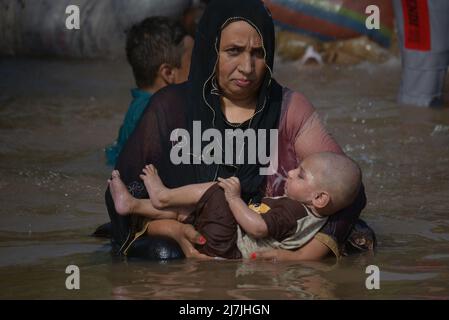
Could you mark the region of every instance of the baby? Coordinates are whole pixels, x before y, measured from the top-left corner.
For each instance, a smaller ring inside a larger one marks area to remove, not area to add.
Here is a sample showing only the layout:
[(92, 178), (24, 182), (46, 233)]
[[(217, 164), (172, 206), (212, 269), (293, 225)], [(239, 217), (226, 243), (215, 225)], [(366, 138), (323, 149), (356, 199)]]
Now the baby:
[(139, 214), (154, 219), (176, 219), (183, 221), (193, 212), (194, 227), (206, 238), (206, 243), (196, 249), (210, 256), (234, 259), (253, 257), (254, 252), (277, 248), (291, 250), (298, 249), (312, 239), (325, 223), (328, 217), (351, 204), (355, 198), (361, 185), (361, 171), (357, 164), (346, 156), (327, 152), (314, 154), (304, 159), (296, 169), (289, 171), (285, 184), (285, 196), (274, 198), (263, 198), (260, 204), (246, 204), (240, 197), (240, 182), (235, 176), (227, 179), (218, 178), (218, 182), (189, 185), (171, 189), (165, 187), (160, 179), (153, 165), (144, 167), (142, 177), (151, 199), (136, 199), (131, 196), (119, 176), (118, 170), (113, 172), (109, 183), (116, 210), (120, 214)]

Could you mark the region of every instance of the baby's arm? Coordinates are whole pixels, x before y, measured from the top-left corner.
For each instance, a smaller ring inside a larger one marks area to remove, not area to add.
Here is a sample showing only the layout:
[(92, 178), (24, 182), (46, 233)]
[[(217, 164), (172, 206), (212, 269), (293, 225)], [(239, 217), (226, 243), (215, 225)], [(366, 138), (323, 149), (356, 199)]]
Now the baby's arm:
[(218, 178), (220, 187), (224, 189), (226, 199), (237, 222), (243, 230), (253, 238), (262, 238), (267, 237), (268, 233), (267, 225), (260, 215), (249, 208), (247, 204), (240, 198), (240, 183), (237, 177), (232, 177), (227, 179)]

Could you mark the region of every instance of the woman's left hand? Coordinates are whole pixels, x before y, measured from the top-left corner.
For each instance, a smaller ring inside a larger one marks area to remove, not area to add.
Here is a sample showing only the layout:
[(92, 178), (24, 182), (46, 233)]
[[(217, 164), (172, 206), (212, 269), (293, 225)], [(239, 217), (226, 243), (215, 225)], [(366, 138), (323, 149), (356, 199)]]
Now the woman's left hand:
[(214, 259), (206, 255), (202, 254), (196, 249), (194, 248), (194, 244), (204, 245), (206, 243), (206, 239), (202, 235), (196, 231), (192, 225), (188, 224), (184, 224), (178, 221), (170, 219), (163, 219), (159, 220), (154, 220), (149, 223), (147, 231), (149, 235), (158, 235), (167, 236), (177, 241), (181, 248), (184, 254), (188, 258), (196, 258), (206, 260)]
[(187, 259), (188, 258), (194, 258), (206, 260), (211, 260), (214, 258), (201, 253), (196, 249), (194, 248), (193, 244), (198, 244), (203, 245), (206, 243), (206, 239), (202, 235), (196, 231), (192, 225), (188, 224), (182, 224), (182, 233), (177, 240)]

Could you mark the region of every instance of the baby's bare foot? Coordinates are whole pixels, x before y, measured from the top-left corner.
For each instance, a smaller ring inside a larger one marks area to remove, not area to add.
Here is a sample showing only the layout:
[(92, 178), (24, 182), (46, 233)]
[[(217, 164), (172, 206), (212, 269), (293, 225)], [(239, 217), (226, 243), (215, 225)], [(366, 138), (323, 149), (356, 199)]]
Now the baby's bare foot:
[(111, 175), (111, 179), (107, 180), (110, 188), (111, 195), (113, 199), (115, 207), (117, 213), (121, 215), (126, 215), (131, 214), (133, 209), (134, 199), (121, 179), (118, 171), (114, 170)]
[(156, 168), (152, 165), (146, 165), (143, 170), (143, 174), (139, 176), (143, 181), (145, 185), (151, 201), (154, 207), (158, 209), (163, 209), (167, 207), (166, 199), (166, 195), (168, 190), (164, 185), (161, 180), (157, 172)]

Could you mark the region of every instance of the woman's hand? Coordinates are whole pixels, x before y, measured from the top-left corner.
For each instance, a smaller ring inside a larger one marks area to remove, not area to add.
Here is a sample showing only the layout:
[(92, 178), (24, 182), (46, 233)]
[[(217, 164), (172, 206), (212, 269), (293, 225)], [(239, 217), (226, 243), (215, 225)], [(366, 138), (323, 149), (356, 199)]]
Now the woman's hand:
[(189, 216), (189, 214), (187, 213), (178, 213), (177, 216), (177, 221), (182, 222), (184, 222)]
[(224, 191), (226, 199), (228, 203), (235, 199), (240, 199), (241, 192), (241, 188), (239, 180), (237, 177), (231, 177), (227, 179), (224, 179), (219, 177), (218, 180), (218, 184)]
[(200, 234), (196, 231), (192, 225), (188, 224), (182, 224), (182, 232), (177, 240), (183, 251), (187, 259), (188, 258), (194, 258), (206, 260), (212, 260), (213, 258), (201, 253), (196, 249), (194, 248), (193, 244), (198, 244), (203, 245), (206, 243), (206, 239)]
[(182, 222), (186, 221), (189, 216), (191, 215), (192, 211), (192, 209), (181, 207), (177, 208), (175, 208), (176, 213), (177, 211), (176, 217), (175, 219), (180, 222)]
[(202, 254), (194, 248), (193, 244), (205, 245), (206, 239), (200, 234), (196, 231), (192, 225), (188, 224), (184, 224), (179, 222), (175, 220), (152, 220), (149, 224), (147, 231), (148, 235), (158, 235), (167, 236), (173, 239), (178, 242), (184, 254), (188, 258), (195, 258), (207, 260), (214, 259), (206, 255)]

